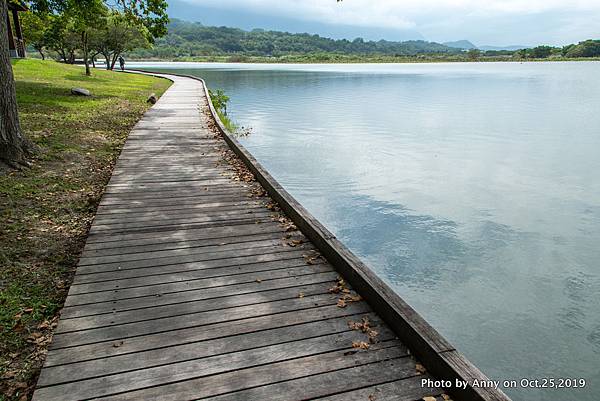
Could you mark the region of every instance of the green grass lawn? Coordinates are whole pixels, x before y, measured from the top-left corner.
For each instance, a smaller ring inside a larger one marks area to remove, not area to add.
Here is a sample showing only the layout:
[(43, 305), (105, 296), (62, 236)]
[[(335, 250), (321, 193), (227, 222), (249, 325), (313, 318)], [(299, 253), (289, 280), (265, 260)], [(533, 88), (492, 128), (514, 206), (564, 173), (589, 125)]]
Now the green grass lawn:
[[(114, 163), (130, 130), (149, 106), (145, 101), (150, 93), (162, 94), (170, 85), (169, 81), (140, 75), (94, 70), (92, 77), (85, 77), (83, 68), (49, 61), (28, 59), (13, 61), (17, 89), (17, 95), (23, 132), (39, 147), (29, 171), (0, 171), (0, 400), (20, 400), (29, 398), (50, 341), (57, 314), (65, 298), (92, 219), (104, 188), (110, 177)], [(69, 94), (72, 87), (82, 87), (91, 91), (92, 97), (77, 97)]]

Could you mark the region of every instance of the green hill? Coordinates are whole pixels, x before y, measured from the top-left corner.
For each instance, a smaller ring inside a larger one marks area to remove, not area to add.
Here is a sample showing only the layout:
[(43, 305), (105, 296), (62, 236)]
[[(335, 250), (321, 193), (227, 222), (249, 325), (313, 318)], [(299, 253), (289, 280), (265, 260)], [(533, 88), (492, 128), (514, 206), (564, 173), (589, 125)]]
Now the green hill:
[(375, 55), (412, 56), (422, 54), (459, 54), (461, 50), (436, 43), (423, 41), (415, 41), (397, 42), (381, 40), (377, 41), (366, 41), (360, 38), (350, 41), (345, 39), (336, 40), (306, 33), (296, 34), (258, 29), (247, 31), (236, 28), (205, 26), (200, 23), (193, 23), (175, 19), (168, 25), (168, 35), (158, 40), (152, 49), (143, 49), (128, 53), (128, 58), (150, 58), (173, 59), (189, 57), (227, 55), (260, 56), (276, 56), (311, 54), (328, 53), (336, 53), (348, 55)]
[(448, 42), (442, 43), (446, 46), (454, 48), (466, 50), (477, 49), (477, 46), (475, 45), (471, 42), (467, 40), (460, 40), (458, 41)]

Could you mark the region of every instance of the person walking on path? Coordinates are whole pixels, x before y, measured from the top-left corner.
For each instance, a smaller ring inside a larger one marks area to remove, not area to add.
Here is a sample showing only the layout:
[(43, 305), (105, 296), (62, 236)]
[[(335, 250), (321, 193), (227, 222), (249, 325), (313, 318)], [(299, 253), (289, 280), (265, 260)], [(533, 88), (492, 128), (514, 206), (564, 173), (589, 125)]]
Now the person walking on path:
[(119, 56), (119, 62), (121, 70), (122, 71), (124, 71), (125, 67), (125, 61), (123, 57), (121, 56)]

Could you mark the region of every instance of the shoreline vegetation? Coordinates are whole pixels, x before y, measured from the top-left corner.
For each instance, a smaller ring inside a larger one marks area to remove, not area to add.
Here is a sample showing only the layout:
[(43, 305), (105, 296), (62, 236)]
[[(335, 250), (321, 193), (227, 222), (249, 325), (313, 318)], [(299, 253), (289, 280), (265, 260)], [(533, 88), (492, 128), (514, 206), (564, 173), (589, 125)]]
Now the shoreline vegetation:
[(205, 26), (201, 23), (172, 19), (167, 28), (167, 35), (158, 39), (152, 46), (126, 51), (129, 60), (170, 61), (227, 62), (268, 63), (394, 63), (500, 61), (535, 61), (600, 60), (600, 40), (584, 40), (578, 43), (559, 47), (543, 45), (529, 48), (494, 50), (481, 50), (468, 41), (462, 41), (444, 44), (419, 40), (394, 41), (382, 40), (374, 41), (357, 38), (353, 40), (329, 38), (307, 33), (293, 33), (260, 29), (246, 30), (228, 27)]
[(221, 89), (208, 89), (211, 102), (220, 120), (230, 133), (237, 137), (246, 137), (252, 133), (251, 127), (247, 127), (241, 126), (229, 117), (227, 110), (227, 105), (230, 99)]
[[(23, 59), (13, 60), (18, 102), (24, 134), (38, 147), (31, 167), (22, 171), (0, 170), (0, 277), (0, 400), (27, 400), (31, 395), (58, 319), (58, 313), (65, 299), (99, 201), (111, 175), (114, 164), (131, 129), (148, 108), (147, 98), (152, 92), (159, 96), (171, 85), (169, 81), (147, 76), (96, 70), (92, 77), (85, 76), (81, 67), (48, 61)], [(91, 96), (74, 96), (69, 93), (75, 87), (89, 89)]]
[[(249, 31), (235, 28), (207, 26), (197, 22), (190, 22), (174, 19), (166, 26), (166, 36), (158, 37), (153, 43), (139, 39), (139, 32), (130, 32), (129, 36), (124, 34), (118, 18), (114, 17), (104, 30), (93, 30), (88, 54), (92, 60), (105, 60), (105, 64), (112, 68), (118, 56), (123, 54), (128, 61), (157, 61), (190, 62), (290, 64), (341, 63), (424, 63), (481, 62), (600, 61), (600, 40), (585, 40), (575, 44), (558, 47), (544, 45), (514, 50), (480, 50), (468, 41), (463, 41), (468, 48), (460, 48), (455, 44), (443, 44), (421, 40), (393, 41), (382, 40), (370, 41), (359, 38), (353, 40), (333, 39), (306, 33), (294, 33), (256, 29)], [(34, 16), (29, 13), (24, 16), (24, 31), (32, 38), (28, 40), (30, 55), (36, 57), (48, 57), (62, 60), (66, 63), (75, 63), (76, 59), (85, 59), (79, 37), (67, 28), (56, 33), (51, 29), (40, 30)], [(50, 19), (52, 23), (61, 27), (60, 22)]]
[(513, 63), (536, 62), (568, 62), (591, 61), (600, 61), (600, 57), (576, 58), (559, 57), (547, 58), (540, 58), (518, 59), (510, 57), (480, 57), (474, 60), (463, 57), (443, 57), (421, 56), (407, 57), (385, 56), (353, 56), (334, 54), (317, 54), (315, 55), (289, 55), (277, 57), (259, 56), (231, 55), (185, 57), (169, 58), (165, 59), (161, 58), (138, 58), (128, 57), (129, 62), (191, 62), (214, 63), (229, 63), (233, 64), (237, 63), (260, 64), (362, 64), (405, 64), (428, 63), (456, 63), (479, 62), (500, 62)]

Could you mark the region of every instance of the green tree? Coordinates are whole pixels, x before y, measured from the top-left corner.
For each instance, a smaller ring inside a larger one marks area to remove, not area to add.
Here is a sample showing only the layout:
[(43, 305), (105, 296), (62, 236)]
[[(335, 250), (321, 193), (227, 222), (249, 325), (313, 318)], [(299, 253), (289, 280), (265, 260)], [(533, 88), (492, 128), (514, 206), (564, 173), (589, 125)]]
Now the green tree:
[(80, 45), (80, 39), (78, 34), (76, 33), (73, 19), (67, 15), (62, 14), (60, 15), (52, 15), (48, 16), (48, 22), (45, 34), (45, 42), (47, 47), (57, 53), (65, 63), (73, 64), (75, 60), (75, 54)]
[(468, 59), (472, 61), (478, 61), (481, 55), (481, 51), (478, 49), (469, 49), (467, 53)]
[(150, 46), (148, 39), (150, 35), (146, 27), (136, 21), (131, 21), (125, 14), (115, 11), (108, 16), (105, 26), (92, 32), (90, 38), (90, 46), (105, 57), (107, 69), (112, 70), (119, 56), (124, 52), (133, 50), (137, 48), (146, 48)]
[(24, 36), (26, 43), (32, 46), (40, 55), (45, 60), (45, 54), (44, 52), (48, 44), (47, 41), (47, 31), (50, 23), (49, 16), (44, 13), (34, 13), (29, 11), (22, 14), (21, 21)]
[(600, 57), (600, 40), (589, 40), (578, 43), (580, 44), (570, 46), (566, 51), (566, 56), (572, 58)]
[[(22, 135), (18, 113), (14, 79), (9, 53), (7, 26), (4, 22), (8, 17), (8, 1), (14, 0), (0, 0), (0, 160), (14, 167), (22, 166), (27, 164), (27, 158), (31, 153), (33, 148), (30, 142)], [(148, 33), (148, 39), (152, 41), (166, 33), (166, 25), (168, 21), (166, 0), (30, 0), (28, 3), (33, 12), (73, 13), (75, 17), (75, 26), (89, 34), (87, 28), (83, 28), (81, 22), (93, 23), (95, 16), (91, 12), (99, 9), (97, 2), (102, 2), (110, 8), (119, 9), (130, 19), (145, 26)], [(88, 10), (83, 10), (86, 4), (92, 7)], [(88, 63), (89, 51), (84, 57)], [(89, 71), (89, 65), (85, 70)]]
[(80, 37), (80, 42), (85, 68), (85, 72), (87, 76), (91, 76), (90, 65), (90, 32), (102, 28), (106, 23), (106, 18), (108, 14), (108, 8), (103, 0), (67, 0), (65, 14), (71, 17), (73, 22), (73, 27)]
[(529, 52), (530, 57), (535, 58), (542, 59), (550, 57), (550, 55), (552, 55), (554, 48), (550, 46), (537, 46), (537, 47), (530, 49)]

